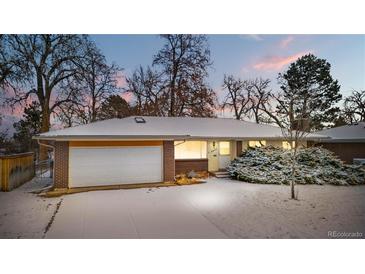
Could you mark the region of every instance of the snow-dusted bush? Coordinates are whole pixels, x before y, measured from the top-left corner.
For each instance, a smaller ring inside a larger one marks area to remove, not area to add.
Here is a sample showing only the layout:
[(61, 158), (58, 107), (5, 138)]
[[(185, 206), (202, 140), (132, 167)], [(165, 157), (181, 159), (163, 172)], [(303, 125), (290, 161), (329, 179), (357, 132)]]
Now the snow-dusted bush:
[[(331, 152), (325, 149), (318, 147), (312, 147), (310, 148), (303, 148), (298, 150), (295, 183), (298, 184), (323, 184), (348, 185), (365, 184), (365, 171), (364, 167), (353, 165), (346, 165)], [(291, 160), (290, 151), (270, 146), (262, 148), (250, 148), (243, 152), (242, 155), (231, 162), (227, 169), (231, 176), (236, 179), (252, 183), (275, 184), (289, 184), (291, 169)]]

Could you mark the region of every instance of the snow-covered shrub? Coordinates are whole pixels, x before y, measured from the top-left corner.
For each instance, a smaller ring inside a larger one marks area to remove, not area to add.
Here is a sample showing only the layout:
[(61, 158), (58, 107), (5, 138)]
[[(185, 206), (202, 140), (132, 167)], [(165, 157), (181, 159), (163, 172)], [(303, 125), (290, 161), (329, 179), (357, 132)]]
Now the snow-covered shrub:
[[(310, 148), (303, 148), (298, 150), (296, 170), (295, 183), (300, 184), (321, 184), (348, 185), (365, 184), (365, 171), (364, 167), (353, 165), (349, 165), (345, 164), (340, 160), (330, 151), (319, 147), (312, 147)], [(268, 184), (289, 184), (291, 171), (291, 151), (269, 146), (261, 148), (250, 148), (243, 152), (242, 155), (231, 162), (227, 169), (232, 177), (246, 182)]]

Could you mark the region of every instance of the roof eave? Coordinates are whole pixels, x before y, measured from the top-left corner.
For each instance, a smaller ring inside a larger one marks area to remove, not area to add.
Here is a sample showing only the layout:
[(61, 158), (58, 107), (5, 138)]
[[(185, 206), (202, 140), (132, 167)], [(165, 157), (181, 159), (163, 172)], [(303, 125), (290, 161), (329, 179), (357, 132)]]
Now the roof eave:
[(37, 135), (39, 136), (34, 136), (31, 138), (38, 140), (48, 140), (61, 141), (84, 140), (169, 140), (189, 138), (189, 135), (166, 135), (162, 136), (152, 135), (113, 135), (63, 135), (47, 136)]
[(347, 138), (348, 139), (333, 138), (329, 138), (331, 139), (322, 140), (321, 138), (320, 142), (323, 143), (365, 143), (365, 138), (355, 138), (351, 139)]
[[(46, 136), (38, 135), (31, 138), (38, 140), (66, 141), (81, 140), (183, 140), (188, 139), (225, 140), (252, 140), (256, 139), (263, 140), (285, 140), (286, 138), (282, 136), (202, 136), (180, 135), (64, 135)], [(315, 137), (310, 136), (302, 139), (310, 141), (320, 141), (324, 139), (329, 139), (329, 137)]]

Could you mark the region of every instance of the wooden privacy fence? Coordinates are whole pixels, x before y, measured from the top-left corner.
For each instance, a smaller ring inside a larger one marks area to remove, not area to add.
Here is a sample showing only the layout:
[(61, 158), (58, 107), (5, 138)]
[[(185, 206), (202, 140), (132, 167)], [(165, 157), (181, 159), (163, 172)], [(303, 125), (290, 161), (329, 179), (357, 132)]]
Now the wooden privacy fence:
[(15, 188), (21, 185), (30, 180), (34, 177), (35, 173), (34, 162), (34, 152), (25, 153), (10, 155), (0, 155), (0, 185), (1, 191), (10, 191)]

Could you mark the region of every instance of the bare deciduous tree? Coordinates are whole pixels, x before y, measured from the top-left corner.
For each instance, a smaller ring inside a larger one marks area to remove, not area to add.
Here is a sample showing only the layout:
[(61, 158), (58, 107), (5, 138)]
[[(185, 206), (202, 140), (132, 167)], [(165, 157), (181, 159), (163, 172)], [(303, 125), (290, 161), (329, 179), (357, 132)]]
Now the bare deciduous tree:
[[(298, 150), (308, 134), (310, 128), (309, 113), (315, 109), (303, 107), (303, 101), (300, 93), (291, 93), (292, 96), (283, 96), (283, 94), (280, 94), (275, 97), (277, 101), (278, 105), (275, 112), (270, 114), (274, 116), (277, 123), (281, 129), (283, 137), (284, 137), (290, 148), (291, 162), (291, 173), (289, 178), (291, 191), (291, 199), (297, 199), (298, 197), (297, 193), (295, 193), (295, 180), (297, 169), (297, 162)], [(298, 113), (298, 109), (300, 109), (302, 113)]]
[[(115, 64), (108, 65), (105, 57), (97, 47), (94, 42), (88, 41), (84, 45), (83, 52), (84, 52), (82, 56), (76, 60), (77, 72), (74, 78), (74, 81), (82, 98), (79, 100), (84, 108), (83, 113), (87, 115), (87, 119), (83, 122), (93, 122), (97, 120), (97, 114), (101, 106), (102, 101), (103, 101), (111, 95), (117, 93), (121, 90), (118, 86), (118, 79), (121, 75), (121, 69)], [(79, 105), (75, 105), (75, 111), (81, 108)]]
[[(16, 75), (22, 75), (21, 79), (16, 79), (11, 84), (15, 93), (13, 97), (9, 98), (8, 102), (13, 104), (26, 102), (29, 97), (34, 96), (40, 104), (42, 113), (41, 132), (47, 132), (50, 128), (50, 117), (52, 112), (63, 104), (72, 100), (72, 96), (63, 89), (59, 89), (60, 85), (65, 81), (76, 74), (76, 69), (75, 60), (82, 56), (81, 49), (86, 37), (75, 35), (6, 35), (4, 43), (7, 58), (10, 63), (12, 72)], [(45, 148), (42, 147), (40, 154), (40, 159), (45, 159), (47, 155)]]
[(85, 107), (78, 101), (74, 101), (76, 102), (67, 102), (60, 107), (57, 111), (57, 116), (58, 120), (62, 123), (63, 126), (67, 127), (71, 127), (77, 125), (86, 124), (89, 122), (89, 118), (88, 113), (85, 112)]
[(141, 67), (134, 72), (131, 77), (126, 77), (127, 87), (125, 91), (133, 94), (136, 100), (135, 111), (137, 115), (145, 115), (164, 116), (163, 110), (164, 102), (165, 104), (164, 87), (160, 74), (148, 67), (145, 70)]
[(344, 103), (343, 111), (342, 111), (346, 122), (349, 124), (355, 123), (361, 121), (365, 121), (365, 90), (359, 91), (353, 90), (351, 95), (345, 98)]
[(11, 63), (8, 56), (7, 55), (8, 52), (7, 51), (5, 48), (5, 36), (1, 34), (0, 35), (0, 88), (4, 88), (4, 87), (6, 84), (7, 79), (11, 76), (12, 72), (12, 68)]
[(215, 93), (205, 84), (205, 79), (208, 75), (208, 69), (211, 65), (210, 56), (210, 51), (208, 46), (207, 37), (203, 35), (184, 35), (164, 35), (160, 36), (167, 42), (154, 58), (153, 62), (153, 66), (161, 72), (161, 77), (163, 89), (164, 111), (166, 116), (195, 116), (194, 110), (199, 109), (199, 115), (208, 116), (214, 116), (213, 110), (215, 99)]
[(133, 94), (136, 101), (136, 105), (135, 110), (137, 114), (165, 116), (189, 116), (210, 117), (214, 116), (214, 108), (216, 104), (216, 93), (204, 83), (208, 73), (208, 69), (211, 64), (210, 59), (210, 54), (206, 36), (200, 35), (162, 35), (162, 37), (167, 42), (154, 58), (152, 68), (148, 67), (144, 69), (141, 67), (134, 72), (132, 76), (127, 78), (127, 83), (128, 87), (124, 90)]
[(239, 120), (245, 118), (253, 119), (257, 123), (275, 123), (275, 115), (273, 115), (273, 107), (275, 100), (274, 96), (270, 88), (270, 80), (261, 78), (250, 79), (246, 80), (236, 79), (232, 76), (226, 76), (225, 74), (223, 88), (228, 91), (228, 92), (222, 104), (222, 108), (232, 110), (234, 113), (234, 117)]
[(235, 119), (240, 120), (250, 112), (252, 99), (251, 98), (251, 87), (248, 80), (235, 79), (233, 75), (224, 75), (223, 86), (223, 90), (227, 90), (227, 94), (224, 99), (222, 105), (221, 104), (222, 109), (227, 109), (233, 111)]
[(272, 123), (273, 117), (270, 116), (272, 108), (273, 95), (270, 86), (270, 79), (256, 78), (250, 81), (251, 93), (250, 99), (251, 101), (251, 113), (256, 123)]

